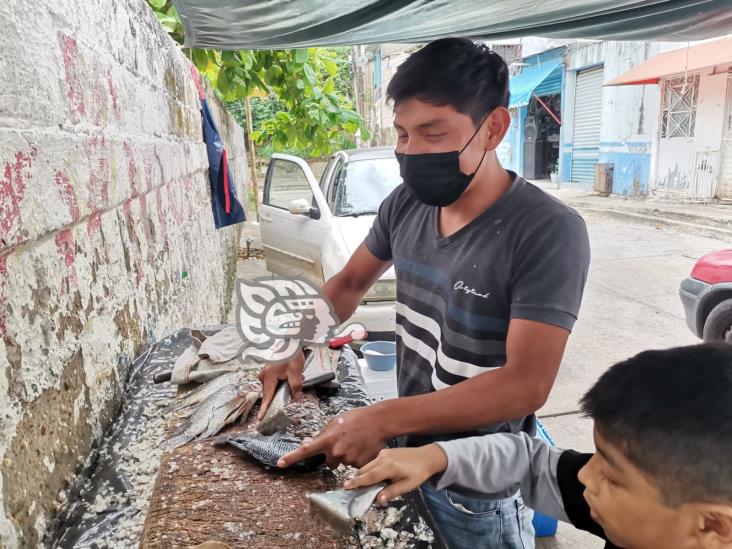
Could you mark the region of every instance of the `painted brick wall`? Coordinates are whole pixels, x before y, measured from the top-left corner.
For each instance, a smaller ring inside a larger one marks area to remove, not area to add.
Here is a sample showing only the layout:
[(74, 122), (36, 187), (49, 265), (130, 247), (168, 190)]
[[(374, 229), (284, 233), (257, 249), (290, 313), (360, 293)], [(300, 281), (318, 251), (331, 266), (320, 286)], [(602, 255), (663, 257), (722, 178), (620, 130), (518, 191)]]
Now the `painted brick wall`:
[[(0, 324), (0, 547), (35, 546), (47, 530), (57, 495), (76, 473), (113, 416), (129, 362), (149, 342), (181, 326), (221, 322), (226, 316), (236, 260), (239, 228), (214, 229), (210, 203), (207, 156), (201, 137), (199, 103), (186, 58), (162, 29), (144, 0), (110, 0), (106, 2), (43, 0), (31, 3), (11, 0), (0, 4)], [(247, 174), (242, 129), (211, 99), (242, 197)]]

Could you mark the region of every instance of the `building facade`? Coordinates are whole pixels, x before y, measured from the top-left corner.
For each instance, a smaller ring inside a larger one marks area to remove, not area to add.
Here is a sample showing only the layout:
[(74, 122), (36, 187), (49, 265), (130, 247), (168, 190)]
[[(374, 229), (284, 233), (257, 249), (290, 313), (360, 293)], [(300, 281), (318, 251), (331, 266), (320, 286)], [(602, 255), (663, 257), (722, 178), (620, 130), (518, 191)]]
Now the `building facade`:
[[(595, 182), (597, 164), (603, 164), (613, 171), (611, 193), (630, 196), (667, 195), (709, 199), (732, 199), (732, 42), (730, 38), (698, 44), (627, 41), (561, 41), (533, 38), (491, 43), (491, 48), (499, 52), (509, 64), (512, 123), (497, 152), (502, 165), (528, 179), (547, 179), (553, 173), (566, 185), (591, 190)], [(370, 145), (393, 145), (396, 139), (391, 105), (386, 104), (385, 89), (398, 66), (419, 46), (390, 45), (355, 48), (359, 109), (372, 132)], [(654, 73), (643, 82), (629, 78), (639, 70)]]

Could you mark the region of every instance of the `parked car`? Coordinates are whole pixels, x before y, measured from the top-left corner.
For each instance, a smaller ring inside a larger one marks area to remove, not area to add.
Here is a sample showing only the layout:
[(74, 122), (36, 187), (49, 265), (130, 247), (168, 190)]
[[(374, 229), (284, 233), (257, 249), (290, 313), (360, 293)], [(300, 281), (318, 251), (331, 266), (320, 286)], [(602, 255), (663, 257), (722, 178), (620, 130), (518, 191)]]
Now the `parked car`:
[(687, 324), (696, 335), (706, 341), (726, 341), (732, 344), (732, 248), (705, 255), (699, 259), (691, 272), (691, 276), (681, 283), (680, 295), (685, 309)]
[[(274, 154), (268, 166), (260, 215), (260, 228), (267, 269), (276, 275), (302, 276), (321, 284), (339, 272), (366, 236), (371, 227), (380, 204), (401, 181), (398, 164), (392, 148), (365, 148), (337, 152), (330, 160), (319, 182), (304, 159), (284, 154)], [(394, 340), (396, 287), (394, 270), (391, 266), (368, 292), (350, 320), (362, 323), (369, 333), (369, 339)]]

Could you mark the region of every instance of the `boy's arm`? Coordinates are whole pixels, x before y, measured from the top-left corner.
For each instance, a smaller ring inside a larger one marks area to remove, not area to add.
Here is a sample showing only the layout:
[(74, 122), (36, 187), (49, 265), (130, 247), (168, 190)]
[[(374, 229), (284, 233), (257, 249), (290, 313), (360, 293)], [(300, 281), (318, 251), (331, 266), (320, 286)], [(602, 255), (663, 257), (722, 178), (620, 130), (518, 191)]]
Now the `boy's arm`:
[(441, 447), (447, 456), (447, 470), (436, 480), (437, 488), (441, 489), (455, 485), (490, 494), (505, 492), (506, 488), (514, 486), (519, 487), (525, 503), (533, 509), (563, 521), (570, 522), (565, 510), (557, 475), (557, 467), (563, 451), (541, 440), (533, 438), (525, 433), (515, 434), (501, 433), (436, 443)]

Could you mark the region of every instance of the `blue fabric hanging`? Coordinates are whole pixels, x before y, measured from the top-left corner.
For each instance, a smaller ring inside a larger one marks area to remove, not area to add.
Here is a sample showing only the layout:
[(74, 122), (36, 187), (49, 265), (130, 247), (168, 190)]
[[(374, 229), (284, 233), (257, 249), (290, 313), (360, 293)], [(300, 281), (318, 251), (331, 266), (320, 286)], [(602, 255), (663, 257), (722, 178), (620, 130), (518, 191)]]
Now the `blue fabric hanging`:
[(206, 144), (209, 163), (209, 174), (212, 202), (212, 208), (215, 225), (217, 229), (242, 222), (246, 220), (245, 212), (238, 199), (228, 162), (228, 157), (226, 149), (217, 129), (208, 105), (205, 94), (200, 82), (197, 70), (192, 66), (191, 71), (198, 90), (201, 107), (203, 130), (203, 139)]

